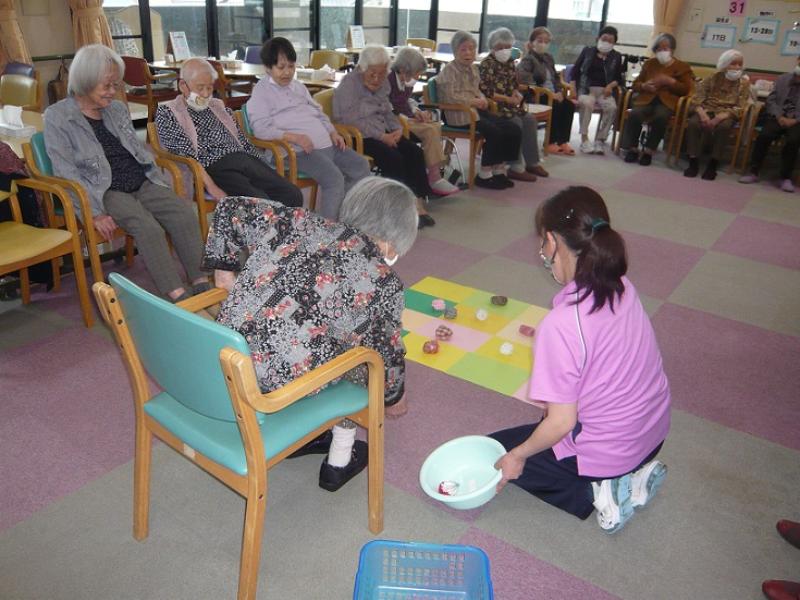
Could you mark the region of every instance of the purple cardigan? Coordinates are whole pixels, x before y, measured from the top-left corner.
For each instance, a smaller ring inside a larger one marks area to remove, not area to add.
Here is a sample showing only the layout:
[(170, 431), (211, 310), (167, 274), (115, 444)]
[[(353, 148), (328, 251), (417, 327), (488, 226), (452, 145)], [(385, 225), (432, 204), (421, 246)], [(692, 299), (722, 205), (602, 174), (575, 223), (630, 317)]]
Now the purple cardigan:
[(412, 95), (413, 89), (405, 86), (400, 87), (397, 77), (397, 72), (392, 70), (387, 77), (390, 85), (390, 91), (389, 98), (395, 113), (404, 115), (410, 118), (413, 117), (413, 113), (410, 102)]

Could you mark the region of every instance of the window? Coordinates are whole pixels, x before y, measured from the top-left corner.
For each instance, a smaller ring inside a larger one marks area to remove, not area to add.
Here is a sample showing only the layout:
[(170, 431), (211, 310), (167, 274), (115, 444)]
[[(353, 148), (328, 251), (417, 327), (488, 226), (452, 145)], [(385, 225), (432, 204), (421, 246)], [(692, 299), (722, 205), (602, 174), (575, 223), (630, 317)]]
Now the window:
[(449, 49), (452, 36), (455, 31), (463, 30), (472, 32), (477, 43), (479, 35), (480, 21), (482, 9), (482, 0), (440, 0), (439, 6), (437, 44), (446, 44)]
[(348, 28), (354, 23), (355, 9), (355, 0), (321, 0), (320, 19), (320, 49), (333, 49), (345, 47)]
[(237, 58), (243, 58), (246, 46), (261, 45), (264, 29), (264, 5), (263, 0), (217, 0), (218, 48), (221, 56), (227, 56), (235, 52)]
[[(106, 0), (103, 4), (104, 12), (108, 20), (114, 44), (114, 50), (121, 55), (144, 57), (141, 25), (138, 2), (134, 0)], [(157, 58), (163, 58), (163, 54)]]
[(596, 38), (600, 28), (600, 23), (602, 16), (603, 0), (550, 0), (547, 26), (553, 34), (550, 52), (554, 57), (556, 63), (565, 64), (572, 64), (580, 53), (584, 46), (594, 44)]
[(151, 0), (149, 4), (151, 11), (151, 27), (153, 42), (153, 52), (155, 57), (160, 59), (166, 52), (169, 32), (180, 31), (185, 32), (188, 44), (192, 55), (203, 57), (208, 56), (208, 48), (205, 0), (182, 0), (178, 5), (168, 0)]
[(429, 34), (430, 14), (430, 0), (399, 0), (399, 7), (397, 39), (399, 44), (404, 44), (408, 38), (428, 38)]
[(391, 11), (391, 0), (363, 0), (363, 26), (365, 33), (365, 41), (369, 44), (377, 44), (388, 46), (389, 42)]
[(274, 35), (287, 38), (291, 41), (297, 53), (299, 64), (308, 64), (310, 51), (312, 47), (311, 14), (312, 9), (310, 0), (273, 0), (273, 17)]
[(653, 22), (653, 0), (640, 0), (634, 3), (623, 0), (609, 0), (609, 5), (607, 17), (607, 24), (616, 27), (619, 32), (619, 51), (635, 54), (642, 54), (645, 47), (650, 44)]
[(529, 0), (488, 0), (487, 11), (484, 22), (483, 50), (488, 50), (488, 36), (494, 30), (501, 27), (506, 27), (513, 32), (516, 40), (514, 45), (522, 50), (529, 37), (530, 33), (533, 28), (536, 14), (536, 3)]

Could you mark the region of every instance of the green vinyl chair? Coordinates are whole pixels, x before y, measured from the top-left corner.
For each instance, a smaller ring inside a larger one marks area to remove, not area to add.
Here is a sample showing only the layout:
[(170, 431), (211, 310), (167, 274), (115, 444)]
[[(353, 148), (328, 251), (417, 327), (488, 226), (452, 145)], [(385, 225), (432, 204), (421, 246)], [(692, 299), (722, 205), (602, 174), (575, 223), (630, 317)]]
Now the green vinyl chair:
[[(222, 301), (228, 295), (224, 289), (214, 289), (174, 305), (149, 293), (116, 272), (109, 276), (110, 284), (94, 283), (93, 290), (103, 317), (112, 330), (129, 373), (135, 404), (135, 440), (133, 536), (142, 542), (148, 535), (151, 449), (153, 435), (245, 498), (246, 502), (237, 599), (255, 600), (270, 468), (347, 416), (367, 429), (369, 446), (368, 487), (369, 530), (376, 534), (383, 530), (383, 463), (384, 365), (379, 353), (362, 347), (354, 348), (272, 393), (261, 394), (247, 343), (238, 332), (192, 313)], [(322, 387), (362, 364), (369, 370), (367, 389), (343, 379), (315, 394)], [(163, 391), (152, 394), (147, 376)]]

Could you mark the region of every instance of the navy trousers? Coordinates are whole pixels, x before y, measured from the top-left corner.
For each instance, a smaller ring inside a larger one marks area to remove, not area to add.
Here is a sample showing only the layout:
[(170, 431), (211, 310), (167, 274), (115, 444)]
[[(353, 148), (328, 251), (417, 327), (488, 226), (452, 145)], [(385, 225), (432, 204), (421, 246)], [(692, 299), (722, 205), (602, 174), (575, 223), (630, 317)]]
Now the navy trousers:
[[(594, 511), (591, 481), (601, 481), (610, 477), (591, 477), (579, 475), (576, 457), (568, 457), (561, 460), (557, 459), (552, 449), (548, 449), (528, 458), (519, 478), (510, 482), (544, 501), (584, 520)], [(499, 431), (488, 435), (501, 443), (509, 451), (527, 440), (539, 424), (535, 423)], [(654, 459), (663, 445), (663, 441), (655, 450), (636, 467), (634, 471)], [(580, 431), (579, 423), (571, 435), (577, 436)]]

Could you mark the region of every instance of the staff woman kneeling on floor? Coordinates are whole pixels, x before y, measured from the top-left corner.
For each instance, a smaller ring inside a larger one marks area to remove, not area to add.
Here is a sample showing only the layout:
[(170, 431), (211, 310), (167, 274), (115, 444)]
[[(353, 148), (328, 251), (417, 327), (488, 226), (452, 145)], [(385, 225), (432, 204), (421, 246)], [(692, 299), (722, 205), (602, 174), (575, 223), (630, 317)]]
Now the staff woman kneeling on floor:
[(534, 362), (529, 398), (546, 405), (543, 419), (537, 424), (524, 425), (490, 434), (508, 450), (495, 466), (503, 471), (499, 490), (509, 481), (541, 499), (580, 518), (587, 519), (596, 507), (599, 526), (610, 534), (622, 528), (635, 511), (651, 499), (666, 475), (666, 466), (656, 459), (670, 427), (670, 391), (651, 323), (631, 282), (625, 276), (627, 265), (625, 244), (618, 232), (611, 228), (608, 211), (600, 195), (588, 187), (570, 187), (545, 201), (536, 213), (536, 228), (542, 240), (540, 254), (545, 267), (564, 289), (555, 296), (552, 310), (539, 324), (534, 342)]

